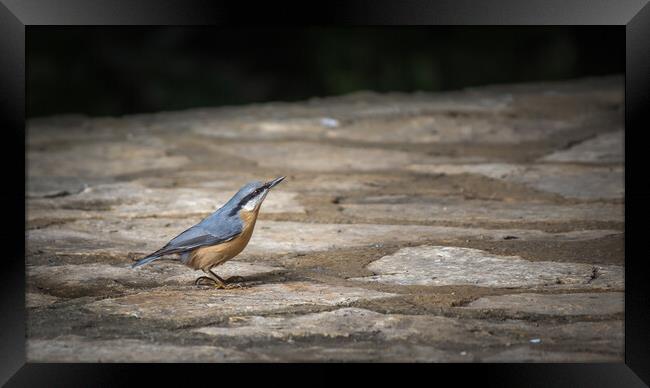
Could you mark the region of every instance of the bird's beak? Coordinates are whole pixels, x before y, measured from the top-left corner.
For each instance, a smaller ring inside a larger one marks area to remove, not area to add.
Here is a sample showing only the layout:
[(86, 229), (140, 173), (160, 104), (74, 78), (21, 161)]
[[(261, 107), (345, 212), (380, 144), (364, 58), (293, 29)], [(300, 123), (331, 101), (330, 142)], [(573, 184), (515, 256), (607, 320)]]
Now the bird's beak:
[(282, 176), (266, 183), (265, 186), (269, 189), (273, 187), (279, 183), (286, 178), (284, 177), (286, 176)]

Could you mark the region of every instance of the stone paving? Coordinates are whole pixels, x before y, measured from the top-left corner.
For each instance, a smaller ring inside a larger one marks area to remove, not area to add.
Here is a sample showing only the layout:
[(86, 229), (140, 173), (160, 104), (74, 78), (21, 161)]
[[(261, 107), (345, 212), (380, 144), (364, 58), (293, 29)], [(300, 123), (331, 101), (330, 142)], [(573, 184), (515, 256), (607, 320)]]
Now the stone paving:
[[(623, 362), (624, 274), (624, 174), (623, 77), (614, 76), (549, 83), (498, 85), (445, 93), (379, 94), (367, 92), (295, 103), (273, 103), (101, 118), (70, 115), (32, 119), (27, 124), (27, 357), (30, 362), (406, 361), (433, 362)], [(249, 246), (237, 257), (219, 268), (218, 274), (244, 276), (245, 288), (222, 290), (192, 285), (200, 274), (169, 258), (134, 270), (128, 266), (215, 210), (246, 182), (282, 176), (288, 176), (266, 199)]]

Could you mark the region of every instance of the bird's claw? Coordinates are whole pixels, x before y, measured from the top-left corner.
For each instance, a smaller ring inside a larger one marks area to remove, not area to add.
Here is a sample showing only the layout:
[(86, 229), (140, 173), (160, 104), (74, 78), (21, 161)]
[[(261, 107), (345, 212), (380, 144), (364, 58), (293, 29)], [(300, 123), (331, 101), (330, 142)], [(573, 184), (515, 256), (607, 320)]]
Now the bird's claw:
[(202, 281), (204, 280), (208, 280), (214, 284), (216, 285), (217, 283), (215, 280), (209, 277), (205, 276), (200, 276), (202, 277), (197, 278), (194, 283), (196, 286), (201, 285)]
[(232, 283), (242, 283), (245, 281), (244, 277), (240, 276), (232, 276), (227, 279), (225, 279), (225, 282), (229, 284)]
[(210, 281), (215, 288), (220, 289), (233, 289), (237, 288), (241, 289), (244, 288), (243, 284), (238, 282), (228, 282), (233, 278), (237, 278), (244, 279), (238, 276), (234, 276), (228, 279), (229, 281), (224, 283), (219, 282), (209, 277), (205, 276), (201, 276), (195, 280), (194, 285), (199, 286), (205, 280)]
[(229, 289), (233, 289), (237, 288), (242, 289), (245, 287), (240, 283), (229, 283), (223, 286), (218, 288)]

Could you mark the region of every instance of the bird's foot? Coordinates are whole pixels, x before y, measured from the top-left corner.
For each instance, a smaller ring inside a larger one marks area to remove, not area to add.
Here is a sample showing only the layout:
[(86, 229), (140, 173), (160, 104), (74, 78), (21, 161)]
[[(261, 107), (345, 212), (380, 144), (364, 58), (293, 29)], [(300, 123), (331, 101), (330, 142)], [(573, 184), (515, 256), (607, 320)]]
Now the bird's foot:
[(244, 288), (243, 284), (238, 282), (230, 282), (230, 280), (234, 278), (238, 278), (243, 279), (242, 277), (236, 276), (230, 278), (224, 282), (219, 281), (207, 276), (201, 276), (195, 280), (194, 284), (198, 286), (205, 284), (204, 281), (210, 281), (211, 285), (218, 289), (233, 289), (237, 288), (241, 289)]
[(244, 287), (245, 286), (241, 283), (229, 283), (222, 286), (217, 286), (218, 288), (223, 289), (237, 289), (235, 288), (243, 289)]
[(218, 283), (216, 280), (206, 276), (201, 276), (195, 280), (194, 284), (198, 286), (206, 283), (203, 282), (207, 280), (217, 287)]
[(225, 283), (229, 283), (227, 284), (234, 283), (243, 283), (245, 280), (245, 278), (241, 276), (232, 276), (226, 279), (225, 278)]

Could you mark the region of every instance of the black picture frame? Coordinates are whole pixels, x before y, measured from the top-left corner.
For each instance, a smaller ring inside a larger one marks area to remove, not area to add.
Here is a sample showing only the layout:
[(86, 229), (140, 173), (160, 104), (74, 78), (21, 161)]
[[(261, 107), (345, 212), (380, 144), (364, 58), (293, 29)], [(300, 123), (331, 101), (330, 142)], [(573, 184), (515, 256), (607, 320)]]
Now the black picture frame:
[[(261, 376), (275, 383), (295, 382), (295, 368), (317, 375), (320, 382), (340, 380), (340, 374), (328, 372), (335, 366), (320, 366), (326, 370), (315, 371), (316, 366), (285, 366), (255, 365), (260, 374), (248, 372), (249, 365), (209, 365), (37, 364), (25, 363), (25, 262), (25, 84), (26, 70), (25, 30), (34, 25), (195, 25), (230, 24), (234, 22), (276, 24), (283, 23), (315, 24), (412, 25), (617, 25), (626, 30), (625, 119), (626, 134), (625, 205), (626, 240), (625, 283), (625, 364), (458, 364), (401, 366), (400, 371), (391, 372), (386, 366), (368, 365), (361, 369), (347, 365), (336, 368), (366, 377), (365, 384), (382, 381), (388, 375), (401, 381), (412, 380), (411, 372), (434, 377), (436, 381), (443, 381), (441, 376), (452, 377), (455, 385), (476, 379), (486, 386), (603, 386), (630, 387), (650, 384), (650, 310), (649, 283), (643, 270), (644, 221), (650, 216), (650, 185), (644, 175), (642, 132), (650, 127), (647, 112), (650, 105), (650, 7), (647, 0), (537, 0), (524, 2), (515, 0), (379, 1), (303, 2), (298, 4), (227, 2), (177, 0), (170, 1), (97, 0), (0, 0), (0, 126), (6, 147), (0, 154), (5, 177), (0, 196), (4, 210), (2, 241), (4, 255), (0, 272), (0, 382), (9, 386), (107, 386), (130, 385), (154, 375), (168, 381), (186, 381), (188, 375), (205, 375), (204, 369), (209, 368), (209, 374), (224, 379), (249, 379), (251, 375)], [(408, 373), (409, 380), (398, 378)]]

